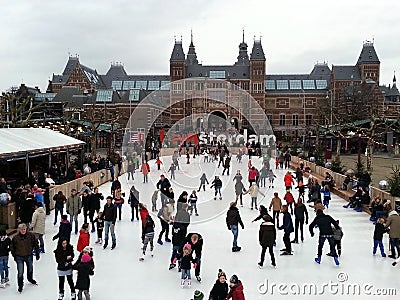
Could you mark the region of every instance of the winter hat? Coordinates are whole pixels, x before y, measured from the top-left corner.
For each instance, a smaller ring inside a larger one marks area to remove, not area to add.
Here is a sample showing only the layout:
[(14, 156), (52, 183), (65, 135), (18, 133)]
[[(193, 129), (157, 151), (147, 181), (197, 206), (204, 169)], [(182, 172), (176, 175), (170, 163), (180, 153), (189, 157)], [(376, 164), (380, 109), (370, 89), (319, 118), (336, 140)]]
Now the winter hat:
[(93, 248), (88, 246), (87, 246), (85, 247), (84, 247), (83, 251), (90, 252), (94, 249)]
[(81, 258), (81, 262), (83, 263), (87, 263), (91, 261), (91, 259), (90, 255), (86, 254), (83, 254)]
[(232, 275), (232, 277), (230, 279), (230, 283), (232, 283), (236, 285), (238, 284), (239, 280), (237, 276), (238, 275)]
[(202, 300), (204, 299), (204, 295), (201, 291), (197, 290), (194, 292), (194, 296), (193, 300)]
[(225, 272), (222, 271), (222, 269), (219, 269), (218, 272), (218, 279), (222, 276), (224, 276), (226, 279), (226, 275)]
[(191, 245), (188, 243), (187, 242), (184, 246), (184, 250), (185, 248), (191, 251)]

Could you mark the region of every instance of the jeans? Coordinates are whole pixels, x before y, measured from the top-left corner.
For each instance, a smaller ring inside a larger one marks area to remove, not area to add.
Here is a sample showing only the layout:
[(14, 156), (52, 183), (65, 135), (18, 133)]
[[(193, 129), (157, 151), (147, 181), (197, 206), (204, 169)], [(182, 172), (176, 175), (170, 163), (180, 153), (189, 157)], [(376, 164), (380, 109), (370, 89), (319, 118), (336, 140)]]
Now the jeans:
[(221, 191), (221, 187), (215, 187), (215, 198), (219, 192), (220, 197), (222, 197)]
[(273, 246), (270, 246), (266, 247), (262, 247), (261, 256), (261, 260), (260, 258), (261, 265), (264, 263), (265, 255), (267, 248), (269, 249), (269, 253), (271, 258), (271, 261), (272, 265), (275, 265), (275, 258), (273, 250)]
[(34, 282), (33, 277), (33, 256), (31, 255), (29, 256), (17, 256), (16, 255), (15, 260), (17, 264), (17, 271), (18, 287), (23, 287), (24, 263), (25, 263), (27, 267), (27, 278), (29, 282)]
[(266, 187), (266, 177), (260, 177), (260, 187)]
[[(395, 257), (399, 257), (400, 255), (400, 248), (399, 241), (400, 239), (398, 238), (390, 238), (391, 251), (391, 255)], [(396, 249), (397, 251), (397, 256), (396, 253)]]
[(334, 240), (333, 236), (319, 236), (318, 251), (318, 256), (319, 258), (322, 254), (322, 251), (325, 240), (327, 239), (330, 246), (330, 253), (333, 257), (337, 257), (337, 253), (336, 252)]
[(233, 240), (233, 247), (237, 247), (237, 242), (238, 234), (239, 228), (238, 230), (238, 225), (231, 225), (231, 230), (233, 234), (234, 239)]
[(43, 234), (35, 233), (34, 232), (36, 240), (37, 240), (39, 241), (39, 245), (42, 249), (43, 246), (44, 249), (44, 245)]
[(257, 208), (257, 197), (251, 197), (251, 208), (253, 208), (253, 204), (256, 210)]
[(8, 256), (1, 256), (0, 259), (0, 271), (1, 279), (4, 280), (4, 279), (9, 277), (8, 262)]
[(227, 168), (224, 167), (222, 174), (223, 176), (225, 173), (225, 171), (227, 171), (227, 175), (229, 175), (229, 167)]
[(198, 214), (197, 209), (197, 203), (195, 202), (191, 202), (189, 208), (191, 216), (193, 214), (193, 210), (194, 210), (196, 215)]
[(122, 204), (116, 204), (116, 205), (118, 212), (119, 219), (121, 222), (122, 208)]
[(377, 247), (379, 246), (382, 257), (383, 256), (385, 255), (384, 248), (384, 244), (383, 246), (382, 240), (374, 240), (373, 253), (374, 254), (376, 254)]
[(115, 246), (116, 242), (116, 238), (114, 230), (115, 225), (112, 225), (112, 221), (104, 221), (105, 229), (105, 237), (104, 235), (105, 244), (107, 244), (108, 243), (109, 231), (111, 231), (112, 242)]
[(75, 234), (79, 233), (78, 232), (78, 215), (70, 215), (70, 218), (71, 228), (73, 228), (73, 223), (75, 223)]
[(174, 179), (175, 181), (175, 173), (173, 172), (171, 172), (170, 180), (171, 178), (171, 180)]
[(57, 218), (59, 212), (61, 217), (63, 214), (63, 206), (60, 206), (56, 205), (55, 208), (55, 215), (54, 224), (58, 223), (57, 222)]
[(190, 271), (192, 270), (188, 269), (182, 269), (181, 272), (182, 272), (181, 274), (181, 278), (182, 280), (187, 279), (191, 280), (191, 273)]

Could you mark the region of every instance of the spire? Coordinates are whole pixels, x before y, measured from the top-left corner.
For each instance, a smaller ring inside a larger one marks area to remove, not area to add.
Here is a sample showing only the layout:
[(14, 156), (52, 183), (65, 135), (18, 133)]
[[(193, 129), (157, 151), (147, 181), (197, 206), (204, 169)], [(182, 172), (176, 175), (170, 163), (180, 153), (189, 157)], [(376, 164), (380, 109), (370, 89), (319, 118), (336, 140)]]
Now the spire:
[(191, 29), (191, 40), (188, 52), (186, 59), (187, 66), (188, 65), (197, 65), (198, 63), (197, 55), (195, 49), (195, 47), (193, 43), (193, 33)]
[(393, 82), (393, 86), (396, 86), (396, 79), (395, 72), (394, 70)]
[(236, 61), (235, 65), (248, 65), (249, 63), (249, 58), (247, 50), (248, 46), (245, 42), (244, 37), (244, 27), (242, 30), (242, 41), (239, 45), (239, 54), (237, 58), (237, 63)]

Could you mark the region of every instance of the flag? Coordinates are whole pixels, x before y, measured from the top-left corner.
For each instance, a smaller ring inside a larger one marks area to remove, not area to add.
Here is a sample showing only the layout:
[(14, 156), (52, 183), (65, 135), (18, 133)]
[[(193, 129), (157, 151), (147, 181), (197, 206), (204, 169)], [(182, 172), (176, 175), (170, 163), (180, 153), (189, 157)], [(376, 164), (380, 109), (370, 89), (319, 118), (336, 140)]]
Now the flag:
[(138, 142), (140, 141), (140, 137), (138, 132), (131, 132), (131, 136), (130, 141), (133, 142)]

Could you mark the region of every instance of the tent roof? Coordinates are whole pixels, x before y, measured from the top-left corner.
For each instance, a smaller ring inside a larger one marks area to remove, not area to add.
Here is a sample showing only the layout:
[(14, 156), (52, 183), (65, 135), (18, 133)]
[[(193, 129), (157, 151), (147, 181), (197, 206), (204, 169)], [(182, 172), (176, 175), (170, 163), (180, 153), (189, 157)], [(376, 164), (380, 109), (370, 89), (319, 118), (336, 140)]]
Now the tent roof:
[(0, 157), (20, 156), (27, 153), (32, 154), (65, 149), (70, 148), (75, 148), (85, 143), (84, 142), (60, 133), (44, 128), (2, 128), (0, 131)]

